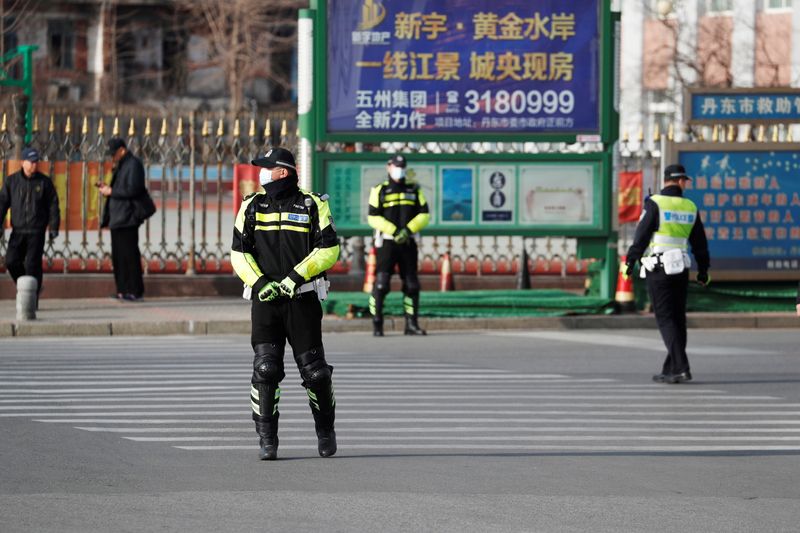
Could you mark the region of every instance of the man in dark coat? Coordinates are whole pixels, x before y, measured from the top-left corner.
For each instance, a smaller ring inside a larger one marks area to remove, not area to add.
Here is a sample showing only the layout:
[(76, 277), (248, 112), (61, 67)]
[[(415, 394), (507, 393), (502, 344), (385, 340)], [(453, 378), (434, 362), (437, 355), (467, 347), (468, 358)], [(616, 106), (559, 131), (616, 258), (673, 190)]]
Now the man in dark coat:
[(140, 250), (138, 246), (139, 228), (143, 221), (137, 214), (136, 204), (147, 193), (143, 163), (129, 151), (123, 139), (115, 137), (108, 140), (108, 153), (112, 158), (114, 168), (111, 184), (98, 183), (99, 191), (106, 199), (101, 226), (111, 229), (112, 261), (116, 286), (115, 298), (127, 301), (140, 301), (143, 297), (144, 289)]
[(20, 276), (25, 275), (33, 276), (37, 281), (37, 286), (40, 294), (43, 280), (42, 259), (44, 250), (46, 230), (49, 224), (49, 236), (51, 241), (58, 236), (60, 221), (59, 203), (55, 187), (49, 177), (37, 171), (40, 154), (36, 149), (28, 147), (22, 151), (22, 169), (8, 176), (0, 189), (0, 226), (3, 222), (10, 207), (12, 232), (7, 246), (6, 265), (8, 271), (15, 283)]

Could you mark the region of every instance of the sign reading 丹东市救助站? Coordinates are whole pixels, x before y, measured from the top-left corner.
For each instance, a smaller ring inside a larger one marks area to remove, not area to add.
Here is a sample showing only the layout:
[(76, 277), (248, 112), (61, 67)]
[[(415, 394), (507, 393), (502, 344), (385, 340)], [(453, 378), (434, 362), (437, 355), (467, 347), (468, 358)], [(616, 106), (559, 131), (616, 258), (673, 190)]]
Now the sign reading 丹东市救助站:
[(779, 89), (724, 89), (720, 90), (692, 89), (688, 92), (687, 105), (687, 120), (691, 123), (744, 123), (795, 122), (800, 121), (800, 89), (783, 88)]
[(693, 178), (685, 195), (696, 203), (707, 234), (713, 269), (750, 270), (761, 272), (796, 271), (800, 265), (800, 152), (795, 150), (714, 149), (691, 150), (691, 146), (679, 147), (679, 161)]
[(418, 133), (465, 134), (600, 134), (601, 125), (602, 46), (601, 33), (601, 0), (507, 0), (501, 3), (488, 0), (327, 0), (327, 65), (326, 134), (409, 134)]

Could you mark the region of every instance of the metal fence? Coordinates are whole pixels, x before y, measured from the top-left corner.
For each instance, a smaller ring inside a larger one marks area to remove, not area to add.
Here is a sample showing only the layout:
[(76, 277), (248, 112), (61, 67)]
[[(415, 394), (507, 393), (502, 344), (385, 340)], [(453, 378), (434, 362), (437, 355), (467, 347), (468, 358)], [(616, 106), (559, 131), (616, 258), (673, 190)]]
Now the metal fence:
[[(108, 272), (111, 268), (108, 238), (97, 225), (102, 200), (95, 192), (94, 181), (110, 172), (105, 142), (114, 135), (125, 138), (131, 151), (143, 160), (148, 186), (159, 210), (144, 226), (141, 245), (146, 271), (153, 273), (214, 274), (230, 272), (229, 252), (234, 216), (233, 168), (236, 163), (245, 163), (277, 144), (296, 150), (296, 118), (289, 113), (258, 118), (250, 116), (234, 118), (202, 113), (153, 118), (141, 115), (115, 116), (96, 112), (78, 115), (67, 109), (35, 114), (32, 145), (39, 149), (51, 174), (56, 173), (62, 210), (62, 231), (57, 239), (46, 244), (45, 257), (48, 272)], [(562, 276), (585, 274), (588, 262), (576, 259), (576, 240), (556, 236), (539, 238), (516, 236), (465, 237), (461, 236), (422, 236), (420, 243), (420, 273), (438, 273), (445, 252), (451, 257), (453, 273), (468, 275), (509, 275), (518, 272), (523, 251), (527, 254), (532, 274)], [(482, 153), (496, 151), (531, 153), (597, 150), (596, 146), (555, 143), (396, 143), (348, 146), (333, 143), (316, 147), (326, 151), (401, 151), (409, 153)], [(362, 273), (371, 242), (369, 238), (342, 236), (342, 256), (333, 271)], [(13, 157), (22, 146), (11, 130), (11, 111), (4, 112), (0, 129), (0, 179), (18, 164)], [(4, 235), (0, 237), (0, 252), (4, 255), (7, 244)]]

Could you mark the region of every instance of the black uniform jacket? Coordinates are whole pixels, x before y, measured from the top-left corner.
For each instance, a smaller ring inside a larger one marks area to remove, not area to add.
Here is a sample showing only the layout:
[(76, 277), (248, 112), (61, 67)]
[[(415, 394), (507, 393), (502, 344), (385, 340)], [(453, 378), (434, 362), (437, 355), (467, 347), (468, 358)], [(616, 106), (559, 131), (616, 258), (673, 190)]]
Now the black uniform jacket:
[[(626, 260), (627, 264), (632, 264), (640, 259), (649, 246), (654, 232), (658, 230), (660, 218), (658, 205), (648, 197), (644, 203), (642, 216), (636, 228), (633, 243), (629, 249)], [(689, 237), (689, 243), (698, 267), (698, 272), (707, 272), (710, 265), (710, 259), (707, 240), (701, 218), (698, 211), (696, 220)], [(681, 188), (677, 185), (668, 185), (661, 190), (660, 194), (666, 196), (683, 196)]]
[(111, 183), (112, 193), (106, 200), (102, 218), (102, 227), (108, 227), (114, 229), (137, 227), (141, 225), (142, 221), (136, 214), (135, 203), (146, 193), (145, 172), (141, 161), (129, 152), (119, 161), (114, 171)]
[(48, 225), (52, 231), (58, 231), (60, 221), (59, 202), (55, 188), (50, 178), (42, 173), (36, 172), (29, 178), (25, 178), (22, 169), (6, 178), (0, 190), (0, 225), (4, 219), (9, 208), (11, 209), (11, 223), (14, 231), (25, 233), (35, 233), (44, 232)]
[(297, 286), (323, 275), (326, 270), (335, 264), (339, 254), (339, 244), (328, 203), (317, 194), (302, 190), (295, 184), (287, 188), (284, 183), (274, 182), (267, 186), (267, 191), (273, 191), (273, 195), (259, 192), (245, 199), (235, 220), (231, 257), (235, 271), (243, 281), (257, 291), (270, 281), (281, 281), (288, 276)]
[(370, 226), (388, 235), (392, 235), (399, 229), (408, 228), (411, 233), (416, 233), (426, 226), (429, 220), (429, 207), (420, 187), (416, 182), (406, 180), (398, 181), (389, 179), (374, 187), (371, 191), (369, 200), (368, 219)]

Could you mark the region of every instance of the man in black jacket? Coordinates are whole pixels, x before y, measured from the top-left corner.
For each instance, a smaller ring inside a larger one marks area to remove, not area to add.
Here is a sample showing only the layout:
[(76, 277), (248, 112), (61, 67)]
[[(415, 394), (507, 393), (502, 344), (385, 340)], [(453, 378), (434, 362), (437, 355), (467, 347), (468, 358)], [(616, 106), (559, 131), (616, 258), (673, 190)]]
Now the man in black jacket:
[(123, 139), (115, 137), (108, 140), (108, 153), (112, 158), (114, 168), (111, 184), (98, 183), (99, 191), (106, 198), (101, 226), (111, 228), (112, 261), (116, 286), (115, 298), (127, 301), (140, 301), (144, 293), (143, 275), (138, 240), (139, 227), (143, 221), (137, 216), (136, 203), (147, 193), (143, 163), (129, 151)]
[(415, 235), (429, 223), (430, 217), (429, 208), (421, 187), (415, 182), (406, 179), (406, 158), (398, 153), (387, 162), (388, 179), (372, 188), (369, 196), (368, 223), (375, 230), (374, 239), (376, 250), (376, 279), (369, 302), (370, 311), (373, 316), (373, 336), (384, 336), (383, 323), (383, 302), (390, 289), (391, 275), (398, 264), (402, 285), (405, 320), (404, 335), (426, 335), (418, 323), (420, 283), (417, 275), (418, 251)]
[(29, 147), (22, 150), (22, 169), (6, 178), (0, 191), (0, 224), (1, 226), (10, 207), (12, 232), (8, 244), (6, 259), (7, 269), (15, 283), (20, 276), (25, 275), (34, 276), (40, 294), (43, 276), (42, 267), (42, 258), (44, 250), (46, 227), (50, 227), (49, 236), (51, 241), (58, 236), (60, 221), (59, 203), (56, 191), (50, 178), (37, 171), (40, 155), (36, 149)]
[(692, 377), (686, 352), (687, 338), (686, 312), (690, 262), (688, 253), (690, 249), (696, 260), (698, 271), (696, 279), (703, 287), (709, 283), (710, 259), (707, 240), (701, 218), (696, 205), (690, 200), (683, 197), (683, 191), (690, 179), (682, 165), (675, 164), (666, 167), (664, 175), (664, 187), (659, 194), (652, 195), (645, 200), (643, 212), (635, 232), (634, 240), (627, 253), (626, 266), (626, 276), (632, 276), (637, 260), (641, 263), (646, 275), (646, 283), (660, 332), (668, 352), (660, 373), (653, 376), (653, 381), (672, 384), (690, 381)]

